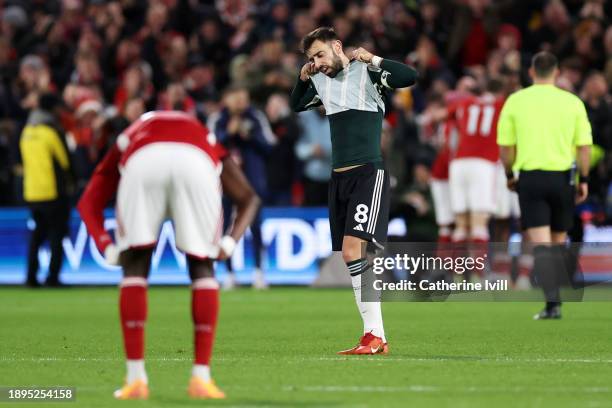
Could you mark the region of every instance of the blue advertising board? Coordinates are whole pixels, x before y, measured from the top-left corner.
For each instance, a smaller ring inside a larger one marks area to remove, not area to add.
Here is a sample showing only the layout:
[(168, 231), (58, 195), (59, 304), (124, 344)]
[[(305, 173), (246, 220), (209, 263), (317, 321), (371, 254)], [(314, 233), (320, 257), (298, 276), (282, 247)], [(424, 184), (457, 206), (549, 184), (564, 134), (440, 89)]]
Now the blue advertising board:
[[(289, 208), (263, 208), (262, 213), (262, 238), (265, 248), (262, 260), (262, 268), (269, 283), (275, 285), (309, 285), (318, 277), (320, 261), (331, 254), (331, 241), (327, 208)], [(107, 265), (98, 250), (77, 213), (73, 211), (70, 221), (69, 237), (64, 238), (63, 245), (65, 255), (61, 278), (64, 283), (83, 285), (115, 285), (120, 281), (121, 271), (119, 267)], [(0, 209), (0, 285), (24, 283), (26, 275), (27, 253), (30, 231), (34, 226), (28, 209), (24, 208)], [(189, 283), (185, 256), (175, 247), (173, 225), (166, 221), (161, 229), (158, 243), (152, 261), (150, 283), (178, 285)], [(254, 256), (250, 231), (238, 244), (232, 258), (232, 264), (239, 284), (251, 283), (254, 267)], [(604, 263), (593, 245), (583, 247), (581, 259), (585, 261), (584, 278), (588, 281), (609, 281), (612, 277), (612, 261), (608, 261), (609, 253)], [(593, 243), (612, 243), (612, 227), (597, 227), (586, 225), (583, 241)], [(39, 281), (46, 276), (50, 255), (46, 246), (39, 251), (40, 266)], [(389, 223), (389, 235), (403, 236), (407, 230), (402, 219), (395, 219)], [(113, 211), (106, 210), (106, 230), (113, 231), (116, 226)], [(216, 264), (217, 278), (223, 280), (227, 271), (224, 261)], [(520, 240), (520, 235), (516, 234), (513, 240)]]
[[(318, 273), (319, 260), (326, 257), (332, 252), (327, 209), (321, 208), (267, 208), (262, 210), (262, 238), (266, 248), (262, 262), (268, 283), (275, 284), (308, 285), (314, 280)], [(63, 243), (65, 257), (61, 277), (63, 283), (88, 285), (117, 284), (121, 276), (120, 268), (106, 264), (77, 213), (73, 212), (70, 222), (70, 233)], [(25, 281), (29, 232), (34, 226), (27, 209), (0, 209), (0, 284), (20, 284)], [(159, 240), (153, 257), (150, 279), (151, 284), (185, 284), (189, 282), (187, 273), (185, 256), (175, 248), (173, 226), (167, 221), (161, 228)], [(250, 283), (254, 264), (250, 231), (246, 235), (238, 244), (232, 259), (233, 268), (240, 283)], [(39, 253), (41, 268), (39, 278), (46, 276), (49, 259), (48, 247), (43, 247)], [(112, 210), (107, 210), (106, 215), (106, 230), (114, 230), (116, 223)], [(222, 280), (226, 272), (225, 263), (217, 263), (217, 277)]]

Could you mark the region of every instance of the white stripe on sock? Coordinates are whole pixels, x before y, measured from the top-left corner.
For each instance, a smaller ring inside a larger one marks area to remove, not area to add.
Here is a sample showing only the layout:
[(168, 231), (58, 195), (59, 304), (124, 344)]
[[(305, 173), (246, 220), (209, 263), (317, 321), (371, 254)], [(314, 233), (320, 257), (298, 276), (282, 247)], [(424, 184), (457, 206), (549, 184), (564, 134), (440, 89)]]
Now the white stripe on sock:
[(148, 380), (144, 364), (144, 360), (127, 360), (127, 383), (129, 384), (136, 380), (142, 380), (146, 383), (148, 383)]
[(201, 365), (195, 364), (193, 367), (192, 372), (192, 376), (196, 376), (207, 382), (211, 380), (210, 369), (211, 368), (207, 365)]
[(219, 284), (217, 280), (216, 279), (211, 277), (206, 277), (208, 278), (204, 278), (196, 279), (192, 284), (192, 289), (219, 289)]
[(142, 277), (124, 277), (120, 283), (120, 287), (139, 286), (147, 286), (147, 279)]

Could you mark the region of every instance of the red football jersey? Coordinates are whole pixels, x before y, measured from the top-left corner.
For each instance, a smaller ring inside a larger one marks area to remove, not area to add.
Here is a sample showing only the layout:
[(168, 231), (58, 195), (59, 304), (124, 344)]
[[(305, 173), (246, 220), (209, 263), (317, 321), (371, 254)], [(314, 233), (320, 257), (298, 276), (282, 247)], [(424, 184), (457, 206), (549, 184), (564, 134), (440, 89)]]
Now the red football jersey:
[(497, 162), (499, 155), (499, 149), (497, 143), (497, 125), (502, 107), (505, 101), (505, 98), (496, 98), (490, 95), (486, 95), (478, 97), (469, 97), (458, 102), (449, 109), (449, 114), (455, 118), (459, 135), (459, 139), (457, 148), (454, 158), (482, 158), (493, 162)]
[(190, 144), (201, 149), (211, 158), (216, 166), (227, 154), (224, 148), (216, 140), (215, 135), (206, 128), (194, 116), (178, 111), (152, 111), (144, 114), (117, 137), (117, 146), (121, 153), (120, 164), (124, 165), (130, 155), (140, 148), (150, 143), (163, 142), (173, 142)]
[(441, 127), (440, 131), (441, 143), (438, 153), (432, 167), (432, 178), (439, 180), (448, 180), (449, 174), (449, 168), (450, 160), (454, 157), (454, 153), (456, 149), (457, 139), (457, 125), (454, 117), (449, 116)]
[(152, 143), (165, 142), (187, 143), (203, 150), (212, 160), (215, 165), (221, 162), (227, 155), (226, 150), (216, 141), (213, 133), (208, 131), (196, 118), (183, 112), (171, 111), (155, 111), (144, 114), (123, 132), (98, 165), (78, 203), (77, 208), (90, 234), (101, 252), (113, 241), (105, 229), (103, 211), (106, 205), (116, 193), (121, 175), (119, 168), (124, 165), (131, 155), (140, 148)]

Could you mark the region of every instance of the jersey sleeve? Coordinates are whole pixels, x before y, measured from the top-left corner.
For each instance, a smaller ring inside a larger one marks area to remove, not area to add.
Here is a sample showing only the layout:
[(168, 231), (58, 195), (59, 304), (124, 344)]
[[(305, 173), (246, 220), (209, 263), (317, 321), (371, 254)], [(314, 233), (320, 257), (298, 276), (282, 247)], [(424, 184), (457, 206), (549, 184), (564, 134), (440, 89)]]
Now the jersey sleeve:
[(227, 150), (222, 144), (221, 142), (217, 140), (216, 134), (209, 130), (207, 134), (207, 142), (210, 147), (213, 156), (221, 163), (229, 154)]
[(121, 155), (116, 143), (107, 153), (96, 168), (92, 177), (86, 187), (77, 205), (77, 209), (89, 233), (94, 240), (98, 249), (103, 253), (106, 247), (112, 243), (112, 239), (104, 227), (104, 217), (103, 212), (106, 205), (112, 198), (117, 190), (120, 178), (120, 175), (118, 167)]
[(311, 80), (304, 82), (298, 77), (297, 81), (290, 95), (290, 107), (296, 112), (304, 111), (315, 108), (322, 105), (322, 102)]
[(578, 113), (576, 121), (575, 133), (574, 138), (574, 142), (575, 146), (587, 146), (593, 144), (591, 124), (590, 124), (584, 103), (579, 100), (577, 104)]
[(368, 66), (368, 71), (371, 79), (374, 84), (380, 85), (388, 89), (395, 89), (408, 87), (415, 84), (418, 76), (417, 71), (413, 68), (405, 64), (395, 61), (387, 59), (383, 59), (379, 68), (372, 66)]
[(516, 145), (517, 141), (513, 109), (513, 100), (510, 96), (502, 107), (497, 127), (497, 144), (501, 146), (512, 146)]

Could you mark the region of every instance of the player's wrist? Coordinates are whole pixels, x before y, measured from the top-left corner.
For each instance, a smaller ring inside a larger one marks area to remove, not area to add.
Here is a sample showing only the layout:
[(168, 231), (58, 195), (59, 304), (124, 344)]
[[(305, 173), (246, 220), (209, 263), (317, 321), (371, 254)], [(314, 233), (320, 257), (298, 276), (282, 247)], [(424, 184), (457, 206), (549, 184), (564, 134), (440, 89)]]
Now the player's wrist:
[(120, 252), (116, 245), (112, 243), (110, 243), (105, 247), (103, 251), (105, 260), (107, 264), (112, 265), (119, 265), (119, 256)]
[(376, 67), (380, 67), (381, 64), (383, 59), (384, 58), (374, 55), (371, 60), (371, 64)]
[(511, 180), (515, 178), (514, 173), (512, 170), (507, 170), (505, 174), (507, 179), (507, 180)]
[(234, 238), (228, 235), (221, 237), (221, 239), (219, 245), (220, 248), (228, 257), (231, 256), (236, 246), (236, 242)]
[(588, 184), (589, 182), (589, 175), (580, 175), (579, 178), (579, 183), (582, 184)]

